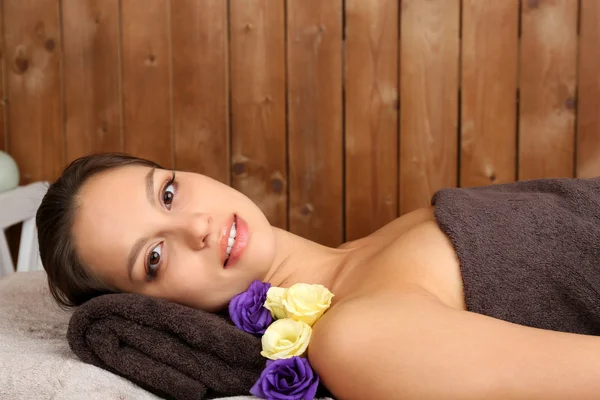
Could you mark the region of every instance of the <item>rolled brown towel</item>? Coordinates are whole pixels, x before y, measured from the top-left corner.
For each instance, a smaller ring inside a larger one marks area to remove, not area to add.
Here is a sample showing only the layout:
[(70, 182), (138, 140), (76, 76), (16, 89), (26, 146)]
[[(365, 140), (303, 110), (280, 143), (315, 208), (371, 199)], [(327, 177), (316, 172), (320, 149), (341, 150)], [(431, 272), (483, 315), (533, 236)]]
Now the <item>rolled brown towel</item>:
[(260, 355), (261, 347), (260, 339), (236, 328), (226, 317), (201, 311), (164, 300), (135, 294), (109, 294), (94, 298), (76, 309), (70, 320), (67, 337), (71, 349), (81, 360), (117, 374), (162, 397), (173, 399), (201, 399), (220, 396), (248, 395), (250, 389), (259, 377), (265, 365), (265, 359)]

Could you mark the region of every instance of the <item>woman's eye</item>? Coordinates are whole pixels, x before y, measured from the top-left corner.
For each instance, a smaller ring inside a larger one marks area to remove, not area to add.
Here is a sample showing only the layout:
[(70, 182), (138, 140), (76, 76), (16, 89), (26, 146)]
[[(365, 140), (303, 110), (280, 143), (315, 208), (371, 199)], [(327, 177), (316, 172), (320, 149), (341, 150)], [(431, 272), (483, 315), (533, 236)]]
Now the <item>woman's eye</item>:
[(161, 244), (153, 248), (148, 257), (146, 268), (147, 275), (149, 279), (153, 278), (155, 275), (161, 260), (162, 244)]
[(169, 184), (165, 189), (163, 195), (163, 202), (167, 208), (170, 208), (170, 206), (173, 200), (174, 194), (175, 189), (173, 184)]

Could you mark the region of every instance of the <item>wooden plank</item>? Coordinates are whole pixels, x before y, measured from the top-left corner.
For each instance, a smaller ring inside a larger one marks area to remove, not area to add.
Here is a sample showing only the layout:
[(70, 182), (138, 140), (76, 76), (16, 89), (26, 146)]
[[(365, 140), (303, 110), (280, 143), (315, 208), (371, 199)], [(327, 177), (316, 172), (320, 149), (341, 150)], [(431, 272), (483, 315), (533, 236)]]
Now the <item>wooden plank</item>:
[(519, 4), (518, 0), (495, 1), (463, 0), (462, 45), (462, 69), (461, 146), (460, 185), (464, 187), (479, 186), (514, 181), (516, 177), (516, 153), (517, 135), (516, 128)]
[[(7, 120), (6, 116), (8, 111), (7, 109), (6, 92), (6, 62), (4, 49), (0, 53), (0, 151), (8, 151), (8, 136), (6, 128), (6, 124)], [(2, 2), (0, 2), (0, 32), (4, 32), (4, 12)]]
[(325, 245), (339, 245), (343, 240), (343, 235), (342, 112), (342, 0), (288, 0), (287, 7), (288, 68), (289, 168), (289, 228), (291, 232)]
[(175, 160), (176, 168), (201, 173), (228, 184), (230, 178), (227, 81), (228, 71), (227, 38), (227, 2), (222, 0), (179, 0), (171, 2), (172, 11), (173, 93)]
[(346, 215), (346, 240), (353, 240), (369, 234), (397, 217), (398, 163), (398, 2), (394, 0), (380, 0), (372, 2), (361, 0), (346, 0), (346, 55), (345, 78), (346, 102), (345, 143), (346, 171), (345, 175)]
[(600, 3), (596, 0), (582, 0), (580, 13), (581, 17), (579, 54), (579, 68), (577, 126), (577, 154), (576, 177), (586, 178), (600, 176), (600, 73), (600, 45)]
[[(1, 78), (0, 91), (0, 151), (4, 151), (10, 153), (9, 149), (7, 123), (8, 108), (7, 93), (7, 79), (8, 71), (6, 67), (10, 67), (5, 57), (5, 46), (1, 52), (0, 50), (0, 74)], [(11, 260), (15, 259), (18, 253), (21, 224), (10, 227), (4, 231)], [(0, 32), (3, 32), (3, 41), (4, 39), (5, 26), (4, 17), (4, 7), (1, 1), (0, 4)]]
[(167, 168), (172, 167), (173, 163), (171, 127), (171, 100), (170, 70), (171, 56), (170, 51), (169, 0), (128, 0), (121, 2), (122, 10), (123, 95), (124, 99), (124, 150), (129, 153), (150, 159)]
[(577, 24), (578, 2), (570, 0), (522, 1), (522, 30), (520, 68), (519, 165), (518, 178), (521, 180), (548, 177), (570, 177), (574, 175), (574, 123), (577, 45)]
[(64, 164), (64, 151), (61, 96), (61, 41), (59, 25), (59, 0), (49, 0), (42, 2), (35, 0), (4, 0), (5, 49), (9, 67), (7, 69), (7, 89), (9, 98), (8, 119), (8, 128), (10, 151), (20, 167), (22, 185), (39, 180), (52, 180), (58, 176)]
[(65, 133), (66, 141), (66, 156), (67, 162), (90, 152), (122, 151), (121, 100), (119, 82), (120, 77), (119, 58), (119, 0), (63, 0), (62, 7), (64, 42), (65, 109), (66, 119)]
[(231, 60), (232, 142), (233, 186), (253, 200), (264, 212), (272, 225), (287, 230), (286, 108), (285, 51), (285, 5), (283, 1), (274, 2), (270, 0), (241, 0), (232, 2), (230, 12), (231, 30)]
[(440, 188), (457, 186), (458, 96), (459, 28), (460, 0), (404, 0), (402, 4), (401, 21), (400, 60), (400, 213), (402, 214), (430, 204), (430, 199), (434, 192)]

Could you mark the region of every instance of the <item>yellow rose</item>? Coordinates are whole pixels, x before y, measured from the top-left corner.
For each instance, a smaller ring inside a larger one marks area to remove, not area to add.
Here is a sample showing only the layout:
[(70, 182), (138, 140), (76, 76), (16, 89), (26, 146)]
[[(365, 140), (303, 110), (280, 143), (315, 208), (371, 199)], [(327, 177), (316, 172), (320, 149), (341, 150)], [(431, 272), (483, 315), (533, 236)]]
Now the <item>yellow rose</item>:
[(261, 355), (272, 360), (290, 358), (296, 356), (301, 356), (306, 352), (312, 333), (312, 328), (305, 323), (286, 318), (275, 321), (268, 327), (261, 339), (262, 347)]
[(284, 292), (282, 303), (286, 311), (286, 316), (295, 320), (304, 322), (311, 326), (316, 322), (331, 305), (331, 301), (334, 296), (329, 290), (322, 285), (314, 284), (308, 284), (300, 283), (292, 286)]
[(274, 319), (281, 319), (286, 317), (285, 307), (283, 307), (282, 298), (285, 292), (285, 289), (280, 287), (270, 287), (267, 292), (267, 298), (265, 302), (264, 307), (268, 309)]

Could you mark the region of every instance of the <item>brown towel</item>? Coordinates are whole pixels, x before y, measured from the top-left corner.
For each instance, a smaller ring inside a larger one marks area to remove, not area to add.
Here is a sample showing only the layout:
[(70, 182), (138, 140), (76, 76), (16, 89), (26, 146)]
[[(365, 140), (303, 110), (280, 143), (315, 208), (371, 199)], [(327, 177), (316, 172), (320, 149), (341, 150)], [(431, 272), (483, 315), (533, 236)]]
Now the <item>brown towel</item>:
[(135, 294), (110, 294), (95, 298), (77, 308), (70, 320), (67, 336), (71, 348), (80, 359), (124, 377), (153, 393), (169, 399), (201, 399), (209, 397), (247, 395), (265, 367), (265, 359), (260, 355), (261, 347), (260, 339), (238, 329), (226, 317), (201, 311), (163, 300)]
[(600, 179), (541, 179), (475, 188), (453, 188), (440, 190), (432, 198), (437, 222), (453, 243), (460, 263), (467, 307), (471, 311), (524, 325), (559, 331), (600, 335)]

